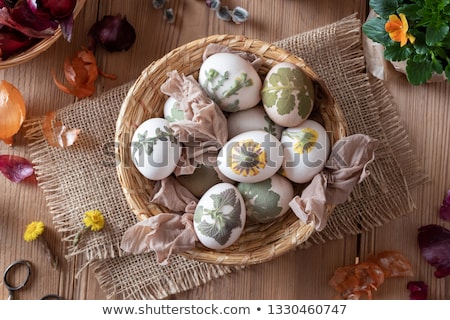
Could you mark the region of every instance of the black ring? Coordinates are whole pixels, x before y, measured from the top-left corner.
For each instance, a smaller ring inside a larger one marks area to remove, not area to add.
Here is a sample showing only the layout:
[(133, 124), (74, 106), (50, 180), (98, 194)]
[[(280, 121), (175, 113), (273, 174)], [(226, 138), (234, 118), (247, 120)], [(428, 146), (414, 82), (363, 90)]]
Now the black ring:
[(64, 298), (56, 294), (49, 294), (44, 296), (39, 300), (64, 300)]
[[(3, 276), (3, 280), (6, 287), (9, 291), (16, 291), (24, 287), (27, 283), (30, 277), (31, 273), (31, 264), (29, 261), (25, 260), (18, 260), (9, 265), (6, 269)], [(23, 265), (27, 267), (28, 273), (24, 281), (18, 285), (16, 286), (12, 286), (8, 281), (7, 279), (8, 273), (15, 267), (20, 265)]]

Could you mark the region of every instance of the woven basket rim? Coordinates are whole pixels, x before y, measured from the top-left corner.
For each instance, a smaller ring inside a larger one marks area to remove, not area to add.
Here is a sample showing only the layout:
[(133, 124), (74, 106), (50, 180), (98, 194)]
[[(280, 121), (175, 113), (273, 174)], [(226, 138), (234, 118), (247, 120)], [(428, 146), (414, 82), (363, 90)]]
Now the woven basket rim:
[[(31, 60), (37, 56), (44, 52), (52, 46), (62, 35), (61, 27), (58, 27), (54, 35), (48, 38), (43, 39), (28, 49), (5, 60), (0, 60), (0, 69), (4, 69), (16, 66), (22, 64)], [(84, 7), (86, 0), (77, 0), (77, 2), (73, 12), (74, 18), (75, 19)]]
[[(238, 35), (218, 34), (192, 41), (171, 51), (145, 68), (129, 90), (120, 109), (116, 125), (115, 142), (116, 140), (117, 172), (119, 181), (126, 199), (132, 212), (141, 220), (162, 212), (163, 208), (149, 202), (148, 198), (154, 183), (144, 178), (130, 162), (128, 146), (132, 135), (137, 126), (144, 120), (146, 112), (162, 115), (161, 103), (152, 106), (147, 108), (144, 101), (148, 94), (157, 101), (163, 93), (158, 92), (160, 84), (167, 79), (167, 72), (177, 69), (176, 64), (183, 64), (183, 68), (193, 68), (198, 59), (199, 50), (204, 50), (209, 43), (220, 44), (243, 51), (253, 53), (263, 58), (264, 64), (268, 67), (282, 61), (292, 62), (298, 66), (310, 77), (319, 93), (316, 96), (316, 104), (320, 104), (317, 111), (322, 118), (325, 128), (331, 128), (331, 139), (333, 143), (347, 134), (347, 126), (342, 111), (323, 82), (305, 62), (302, 58), (296, 56), (281, 48), (267, 42)], [(267, 224), (246, 225), (243, 233), (236, 243), (227, 249), (219, 250), (212, 250), (204, 247), (199, 243), (194, 249), (180, 254), (186, 258), (202, 262), (225, 265), (249, 265), (268, 261), (298, 247), (305, 242), (315, 230), (314, 222), (304, 224), (290, 211), (278, 221)], [(332, 213), (334, 206), (327, 206), (328, 215)]]

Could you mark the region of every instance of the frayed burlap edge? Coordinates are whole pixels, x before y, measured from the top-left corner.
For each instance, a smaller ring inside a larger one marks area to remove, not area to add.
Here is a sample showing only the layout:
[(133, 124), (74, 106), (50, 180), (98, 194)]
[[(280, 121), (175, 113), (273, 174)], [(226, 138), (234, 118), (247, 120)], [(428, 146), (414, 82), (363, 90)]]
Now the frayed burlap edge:
[[(99, 260), (92, 263), (92, 267), (96, 277), (101, 287), (107, 293), (107, 299), (143, 300), (150, 299), (165, 299), (172, 295), (189, 290), (242, 268), (238, 267), (228, 267), (208, 264), (187, 260), (180, 256), (174, 257), (173, 263), (177, 266), (175, 275), (173, 269), (158, 265), (156, 261), (152, 254), (138, 256), (127, 256), (119, 258)], [(151, 266), (147, 268), (142, 268), (142, 261), (153, 261), (153, 265), (158, 266), (157, 269)], [(130, 271), (135, 273), (133, 276), (134, 280), (130, 281)]]

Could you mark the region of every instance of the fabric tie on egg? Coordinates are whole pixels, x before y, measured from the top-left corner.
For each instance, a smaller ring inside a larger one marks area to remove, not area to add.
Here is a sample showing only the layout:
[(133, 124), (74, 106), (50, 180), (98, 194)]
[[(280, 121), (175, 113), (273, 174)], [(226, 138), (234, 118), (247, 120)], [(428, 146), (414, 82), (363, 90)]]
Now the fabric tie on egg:
[(122, 238), (121, 245), (121, 249), (129, 253), (138, 254), (155, 251), (158, 263), (165, 265), (169, 264), (171, 255), (187, 251), (195, 246), (197, 238), (193, 225), (193, 214), (197, 205), (198, 199), (194, 196), (173, 177), (169, 176), (170, 177), (157, 181), (154, 190), (158, 190), (150, 196), (151, 202), (168, 208), (167, 212), (162, 213), (143, 220), (137, 223), (126, 230)]
[(177, 71), (173, 71), (168, 74), (168, 79), (161, 87), (161, 91), (165, 94), (179, 101), (180, 107), (184, 112), (184, 120), (179, 121), (169, 124), (180, 142), (186, 146), (182, 152), (180, 162), (178, 166), (175, 170), (175, 175), (186, 174), (192, 174), (198, 164), (202, 164), (205, 159), (210, 159), (210, 155), (217, 155), (218, 150), (226, 143), (228, 136), (228, 132), (226, 122), (226, 118), (218, 107), (204, 92), (196, 80), (191, 76), (180, 75)]
[(362, 181), (370, 174), (366, 167), (375, 159), (375, 151), (378, 145), (379, 141), (363, 134), (355, 134), (338, 140), (333, 146), (332, 151), (323, 170), (315, 176), (311, 182), (303, 191), (301, 195), (293, 198), (289, 205), (300, 220), (306, 224), (313, 222), (317, 231), (323, 230), (326, 225), (328, 217), (326, 205), (336, 205), (345, 202), (350, 194), (355, 185)]

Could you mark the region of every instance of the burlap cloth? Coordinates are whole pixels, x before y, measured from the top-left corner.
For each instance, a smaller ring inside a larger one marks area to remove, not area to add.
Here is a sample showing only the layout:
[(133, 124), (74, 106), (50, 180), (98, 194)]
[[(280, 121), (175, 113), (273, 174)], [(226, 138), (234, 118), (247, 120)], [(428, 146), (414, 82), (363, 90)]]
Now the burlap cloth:
[[(132, 83), (127, 83), (92, 99), (84, 99), (57, 111), (57, 115), (67, 127), (82, 129), (79, 139), (73, 146), (63, 149), (48, 146), (42, 134), (41, 127), (42, 119), (32, 119), (26, 123), (27, 135), (30, 140), (30, 149), (40, 187), (43, 189), (50, 212), (53, 216), (54, 226), (67, 244), (67, 259), (82, 254), (91, 265), (100, 284), (109, 299), (160, 299), (195, 287), (234, 271), (234, 268), (200, 263), (176, 256), (171, 265), (163, 266), (157, 264), (153, 254), (132, 256), (124, 254), (119, 247), (123, 233), (137, 221), (127, 204), (118, 180), (115, 166), (114, 147), (115, 124), (121, 104)], [(275, 44), (303, 58), (310, 67), (323, 79), (343, 110), (348, 124), (349, 134), (363, 133), (379, 140), (380, 144), (376, 152), (376, 160), (370, 166), (371, 175), (353, 191), (349, 200), (336, 208), (326, 227), (322, 232), (313, 234), (309, 240), (318, 243), (342, 237), (346, 234), (355, 234), (380, 226), (397, 217), (410, 213), (415, 207), (408, 190), (423, 182), (424, 176), (411, 150), (406, 133), (401, 124), (391, 98), (381, 81), (369, 78), (365, 71), (365, 63), (361, 42), (361, 22), (354, 14), (333, 24), (279, 41)], [(81, 226), (84, 211), (98, 209), (104, 213), (106, 222), (104, 231), (85, 234), (76, 248), (71, 245), (74, 236)]]

